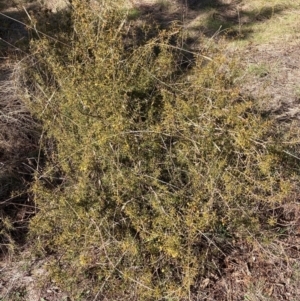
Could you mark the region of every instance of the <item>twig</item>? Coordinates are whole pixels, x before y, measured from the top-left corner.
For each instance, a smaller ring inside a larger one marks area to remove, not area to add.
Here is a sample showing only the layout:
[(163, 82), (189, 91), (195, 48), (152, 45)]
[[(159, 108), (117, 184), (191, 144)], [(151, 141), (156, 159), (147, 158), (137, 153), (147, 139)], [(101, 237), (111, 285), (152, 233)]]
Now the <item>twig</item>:
[(23, 25), (27, 28), (34, 30), (38, 33), (41, 34), (46, 37), (50, 39), (66, 46), (70, 48), (71, 48), (71, 46), (61, 41), (46, 34), (40, 31), (35, 28), (24, 23), (18, 20), (7, 15), (0, 12), (0, 16), (1, 15), (18, 23)]

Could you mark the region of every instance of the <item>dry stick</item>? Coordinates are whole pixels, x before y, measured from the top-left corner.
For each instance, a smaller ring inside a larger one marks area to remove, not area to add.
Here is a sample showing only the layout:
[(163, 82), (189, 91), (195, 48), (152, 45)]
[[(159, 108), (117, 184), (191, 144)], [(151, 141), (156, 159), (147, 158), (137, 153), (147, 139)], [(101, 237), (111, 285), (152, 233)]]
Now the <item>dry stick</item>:
[(150, 71), (145, 68), (141, 66), (142, 69), (144, 70), (151, 76), (159, 82), (165, 86), (169, 88), (178, 92), (182, 92), (180, 90), (175, 88), (168, 84), (164, 82), (151, 73)]
[[(222, 32), (221, 28), (222, 29), (222, 24), (214, 34), (213, 34), (209, 40), (211, 41), (212, 40), (220, 33)], [(225, 30), (226, 29), (223, 30), (224, 32)]]
[(183, 51), (184, 52), (196, 55), (196, 56), (200, 56), (210, 61), (213, 61), (213, 59), (207, 56), (200, 54), (196, 52), (190, 51), (180, 47), (166, 44), (162, 43), (157, 43), (158, 45), (165, 46), (171, 48), (172, 48)]
[(126, 21), (126, 19), (123, 19), (123, 20), (120, 25), (117, 31), (114, 36), (113, 40), (115, 40), (116, 39), (118, 34), (119, 34), (123, 27)]
[[(24, 10), (27, 15), (27, 16), (29, 19), (31, 23), (33, 23), (32, 20), (31, 16), (29, 14), (24, 6), (22, 6)], [(35, 31), (37, 34), (39, 38), (40, 38), (40, 37), (36, 28), (36, 24), (33, 25)]]
[(215, 246), (222, 254), (222, 255), (226, 256), (226, 254), (219, 248), (215, 242), (206, 235), (206, 233), (201, 232), (203, 231), (198, 230), (199, 234), (203, 236), (208, 242), (209, 243)]
[(46, 34), (40, 31), (35, 28), (24, 23), (18, 20), (7, 15), (0, 12), (0, 16), (1, 15), (18, 23), (23, 25), (27, 28), (34, 30), (38, 33), (41, 34), (46, 37), (52, 40), (62, 44), (66, 46), (71, 48), (71, 46), (61, 41)]
[[(25, 192), (21, 192), (23, 193), (20, 193), (9, 198), (5, 200), (0, 202), (0, 205), (2, 205), (8, 202), (9, 202), (14, 199), (23, 195), (27, 193)], [(21, 205), (24, 206), (28, 206), (26, 205)]]
[(285, 153), (299, 160), (300, 160), (300, 158), (293, 154), (287, 151), (282, 151)]
[(239, 29), (239, 34), (241, 37), (241, 25), (240, 10), (238, 6), (237, 11), (238, 15)]
[(29, 54), (23, 51), (23, 50), (16, 46), (12, 44), (0, 37), (0, 41), (2, 41), (12, 47), (18, 50), (19, 51), (20, 51), (25, 54), (27, 55)]

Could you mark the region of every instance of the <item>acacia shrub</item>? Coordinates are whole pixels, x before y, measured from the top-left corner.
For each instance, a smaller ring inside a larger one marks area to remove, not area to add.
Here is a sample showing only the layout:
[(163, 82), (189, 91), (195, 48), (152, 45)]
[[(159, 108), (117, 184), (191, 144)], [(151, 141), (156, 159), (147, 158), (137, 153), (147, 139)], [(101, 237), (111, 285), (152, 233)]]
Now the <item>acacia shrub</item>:
[(181, 32), (176, 28), (161, 32), (143, 44), (132, 43), (129, 49), (124, 40), (128, 27), (126, 16), (110, 1), (96, 11), (90, 9), (88, 2), (75, 0), (70, 14), (74, 33), (67, 44), (43, 38), (34, 42), (31, 48), (37, 63), (28, 70), (28, 76), (35, 85), (29, 105), (33, 114), (43, 123), (45, 138), (42, 142), (47, 159), (44, 169), (37, 173), (32, 189), (39, 211), (31, 222), (30, 233), (36, 251), (42, 254), (52, 254), (53, 261), (50, 265), (51, 274), (62, 287), (70, 292), (74, 299), (105, 297), (110, 300), (187, 300), (207, 270), (211, 256), (222, 256), (224, 246), (231, 237), (248, 238), (250, 234), (257, 237), (263, 229), (264, 236), (272, 236), (265, 226), (262, 208), (271, 208), (286, 200), (292, 188), (292, 179), (288, 161), (282, 155), (282, 146), (274, 133), (276, 128), (271, 121), (260, 116), (253, 100), (243, 98), (233, 83), (235, 74), (238, 67), (217, 48), (208, 49), (206, 53), (196, 54), (193, 67), (188, 70), (182, 69), (183, 51), (175, 41), (181, 41)]

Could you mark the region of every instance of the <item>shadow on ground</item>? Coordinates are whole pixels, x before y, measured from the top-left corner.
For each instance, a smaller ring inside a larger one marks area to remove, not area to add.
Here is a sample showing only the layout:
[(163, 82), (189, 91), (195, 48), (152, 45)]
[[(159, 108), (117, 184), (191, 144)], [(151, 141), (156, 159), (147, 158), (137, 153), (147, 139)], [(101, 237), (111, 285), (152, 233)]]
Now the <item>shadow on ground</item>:
[(253, 31), (252, 27), (257, 23), (263, 22), (281, 13), (287, 8), (283, 6), (272, 7), (266, 6), (258, 11), (249, 9), (244, 7), (243, 1), (227, 1), (217, 0), (213, 1), (181, 0), (177, 0), (175, 5), (170, 3), (161, 1), (153, 4), (148, 4), (142, 3), (135, 6), (136, 11), (135, 15), (148, 22), (155, 22), (162, 28), (167, 28), (176, 21), (186, 27), (191, 31), (206, 35), (208, 37), (217, 36), (223, 36), (229, 39), (248, 39)]
[(11, 55), (14, 51), (14, 55), (20, 54), (22, 56), (26, 55), (29, 45), (30, 38), (42, 37), (43, 33), (54, 34), (64, 31), (71, 26), (68, 24), (69, 20), (69, 13), (67, 10), (63, 10), (56, 13), (53, 13), (48, 9), (33, 1), (27, 5), (23, 5), (5, 4), (6, 0), (0, 0), (0, 54), (4, 59), (9, 51)]
[[(29, 33), (26, 28), (25, 22), (27, 22), (28, 17), (25, 10), (15, 5), (13, 1), (2, 1), (0, 3), (0, 117), (0, 256), (8, 252), (12, 252), (14, 248), (24, 245), (30, 217), (34, 214), (35, 208), (28, 192), (28, 183), (32, 180), (32, 175), (35, 169), (35, 159), (37, 156), (38, 144), (38, 140), (40, 133), (38, 126), (26, 108), (19, 96), (18, 87), (18, 60), (26, 56), (29, 45)], [(32, 4), (27, 6), (28, 12), (36, 8), (36, 5)]]

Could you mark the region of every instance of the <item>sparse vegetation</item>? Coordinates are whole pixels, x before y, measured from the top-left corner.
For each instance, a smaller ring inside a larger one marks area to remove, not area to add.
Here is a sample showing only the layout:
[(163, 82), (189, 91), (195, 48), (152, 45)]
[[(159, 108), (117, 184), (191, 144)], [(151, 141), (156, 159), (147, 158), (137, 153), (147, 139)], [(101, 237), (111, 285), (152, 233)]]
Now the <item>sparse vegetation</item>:
[[(123, 10), (117, 1), (105, 1), (96, 9), (86, 0), (73, 0), (71, 8), (62, 17), (64, 27), (59, 31), (45, 23), (46, 36), (33, 34), (29, 56), (21, 62), (23, 81), (18, 88), (24, 90), (22, 106), (26, 105), (26, 113), (18, 112), (14, 127), (25, 140), (20, 140), (21, 145), (28, 145), (31, 132), (37, 128), (35, 120), (41, 125), (39, 148), (34, 147), (34, 166), (29, 192), (39, 210), (30, 221), (27, 247), (35, 258), (48, 258), (47, 264), (48, 276), (73, 300), (205, 300), (205, 289), (210, 286), (213, 278), (221, 277), (225, 260), (230, 261), (232, 250), (241, 246), (255, 250), (267, 249), (280, 242), (291, 228), (287, 225), (294, 208), (299, 178), (299, 134), (295, 123), (278, 123), (273, 116), (261, 108), (259, 100), (242, 93), (240, 76), (241, 62), (228, 51), (225, 41), (221, 39), (215, 43), (202, 36), (199, 51), (191, 51), (185, 38), (187, 34), (177, 22), (162, 30), (156, 26), (138, 22), (140, 10)], [(245, 300), (268, 299), (271, 289), (266, 291), (264, 279), (260, 279), (254, 284), (249, 284), (243, 296)], [(260, 78), (268, 67), (262, 64), (253, 64), (249, 70)], [(2, 220), (7, 238), (11, 223), (5, 216)], [(25, 147), (25, 158), (30, 159), (29, 152)], [(25, 298), (27, 293), (22, 291), (18, 298)], [(1, 188), (7, 184), (1, 181)]]

